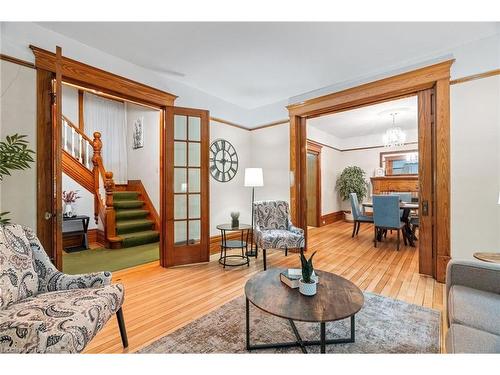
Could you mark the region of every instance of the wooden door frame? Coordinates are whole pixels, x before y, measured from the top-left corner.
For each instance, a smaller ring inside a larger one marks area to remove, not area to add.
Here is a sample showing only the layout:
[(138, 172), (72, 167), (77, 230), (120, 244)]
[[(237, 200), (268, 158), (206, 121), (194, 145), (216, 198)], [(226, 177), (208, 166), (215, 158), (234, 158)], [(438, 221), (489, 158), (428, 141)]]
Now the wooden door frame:
[(306, 152), (313, 154), (317, 156), (317, 160), (316, 162), (317, 166), (316, 191), (316, 215), (318, 227), (322, 226), (321, 225), (322, 211), (322, 201), (321, 196), (322, 192), (321, 185), (322, 178), (321, 173), (321, 159), (322, 145), (311, 140), (307, 140), (307, 148)]
[(61, 201), (60, 190), (62, 183), (62, 174), (57, 172), (57, 168), (49, 167), (54, 161), (61, 160), (61, 146), (56, 150), (57, 143), (54, 134), (61, 134), (61, 121), (56, 121), (52, 127), (53, 122), (51, 116), (52, 104), (55, 98), (52, 97), (52, 91), (48, 91), (48, 84), (58, 73), (61, 81), (62, 80), (113, 96), (117, 96), (141, 105), (157, 108), (160, 112), (160, 212), (160, 263), (163, 267), (166, 262), (164, 249), (166, 245), (165, 237), (166, 219), (165, 202), (166, 170), (164, 164), (164, 157), (166, 145), (165, 134), (166, 134), (165, 115), (166, 108), (173, 106), (177, 96), (112, 73), (100, 69), (63, 56), (60, 48), (56, 46), (59, 56), (54, 53), (34, 46), (30, 46), (35, 56), (35, 68), (37, 72), (37, 208), (37, 232), (42, 244), (58, 269), (62, 268), (62, 260), (53, 242), (56, 238), (62, 238), (62, 225), (57, 225), (62, 219), (62, 210), (59, 206), (52, 214), (53, 218), (50, 223), (43, 217), (48, 211), (47, 200)]
[(450, 69), (455, 59), (451, 59), (439, 63), (330, 94), (311, 99), (300, 103), (287, 106), (290, 122), (290, 168), (295, 177), (295, 182), (290, 188), (290, 198), (292, 219), (302, 228), (307, 226), (306, 175), (306, 119), (320, 115), (364, 106), (411, 95), (416, 95), (421, 91), (433, 88), (435, 93), (435, 130), (433, 134), (433, 144), (435, 144), (435, 162), (433, 166), (434, 182), (432, 187), (435, 193), (434, 220), (435, 227), (434, 238), (437, 252), (432, 262), (435, 271), (431, 275), (441, 282), (445, 281), (446, 266), (450, 258), (450, 106)]

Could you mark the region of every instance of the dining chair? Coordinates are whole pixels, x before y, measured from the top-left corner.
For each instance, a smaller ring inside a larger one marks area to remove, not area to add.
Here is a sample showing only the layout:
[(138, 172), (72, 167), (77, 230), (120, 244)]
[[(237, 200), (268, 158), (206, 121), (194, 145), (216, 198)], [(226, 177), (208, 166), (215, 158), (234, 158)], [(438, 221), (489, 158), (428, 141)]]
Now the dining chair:
[(399, 197), (399, 199), (401, 202), (410, 203), (412, 202), (412, 193), (410, 192), (394, 192), (389, 195), (394, 195)]
[(360, 211), (360, 207), (358, 199), (356, 193), (350, 193), (350, 201), (351, 203), (352, 213), (354, 221), (352, 236), (353, 237), (359, 233), (360, 224), (363, 223), (373, 223), (373, 217), (365, 215)]
[[(389, 230), (397, 230), (397, 250), (400, 250), (400, 237), (402, 230), (406, 225), (406, 223), (401, 221), (400, 212), (400, 206), (399, 197), (394, 195), (374, 195), (373, 198), (374, 239), (374, 246), (377, 247), (378, 235), (378, 231)], [(403, 231), (403, 237), (404, 243), (406, 246), (406, 238)]]

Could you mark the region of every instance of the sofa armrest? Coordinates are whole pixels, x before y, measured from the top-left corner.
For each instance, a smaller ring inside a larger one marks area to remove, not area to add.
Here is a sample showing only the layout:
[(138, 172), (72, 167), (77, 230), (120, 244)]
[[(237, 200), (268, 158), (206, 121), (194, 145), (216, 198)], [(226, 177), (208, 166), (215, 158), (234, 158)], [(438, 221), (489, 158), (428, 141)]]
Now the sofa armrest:
[(460, 285), (489, 292), (500, 294), (500, 264), (490, 263), (479, 261), (455, 260), (451, 260), (448, 264), (446, 278), (446, 287), (447, 295), (452, 285)]

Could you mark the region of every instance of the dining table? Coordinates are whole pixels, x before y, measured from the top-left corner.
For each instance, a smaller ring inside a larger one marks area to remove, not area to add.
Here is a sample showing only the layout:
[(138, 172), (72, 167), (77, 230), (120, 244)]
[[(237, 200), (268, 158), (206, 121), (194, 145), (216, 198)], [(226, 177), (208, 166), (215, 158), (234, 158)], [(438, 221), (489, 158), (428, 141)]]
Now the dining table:
[[(404, 202), (400, 201), (400, 208), (403, 212), (401, 217), (401, 221), (402, 221), (406, 224), (403, 233), (410, 245), (410, 246), (414, 247), (415, 245), (414, 241), (417, 239), (414, 234), (411, 228), (410, 223), (410, 215), (411, 211), (419, 210), (419, 204), (411, 202)], [(366, 208), (373, 208), (373, 202), (367, 201), (362, 203), (362, 206)]]

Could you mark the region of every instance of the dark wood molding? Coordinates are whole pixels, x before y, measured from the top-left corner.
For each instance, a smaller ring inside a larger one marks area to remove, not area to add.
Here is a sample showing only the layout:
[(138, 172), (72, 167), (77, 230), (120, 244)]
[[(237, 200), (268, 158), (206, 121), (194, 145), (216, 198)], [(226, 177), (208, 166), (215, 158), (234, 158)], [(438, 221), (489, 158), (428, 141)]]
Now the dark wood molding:
[(320, 226), (328, 225), (333, 223), (335, 222), (342, 221), (344, 218), (344, 212), (342, 211), (338, 211), (334, 212), (322, 215), (320, 221)]
[(302, 117), (311, 117), (316, 115), (337, 112), (343, 109), (356, 107), (368, 104), (373, 104), (403, 96), (404, 95), (416, 94), (418, 91), (433, 87), (438, 80), (443, 79), (449, 79), (450, 75), (450, 68), (454, 61), (454, 58), (449, 60), (401, 74), (378, 80), (340, 91), (307, 100), (303, 102), (287, 106), (290, 115), (294, 115)]
[(242, 125), (237, 124), (233, 122), (228, 121), (223, 119), (214, 117), (210, 117), (210, 121), (212, 121), (220, 123), (234, 127), (239, 129), (248, 131), (253, 130)]
[(436, 131), (433, 137), (436, 152), (435, 163), (432, 169), (433, 180), (427, 182), (436, 192), (436, 204), (435, 209), (431, 214), (433, 218), (435, 231), (432, 237), (437, 241), (435, 249), (439, 249), (437, 253), (433, 253), (431, 262), (435, 265), (435, 272), (433, 276), (439, 281), (444, 280), (447, 260), (450, 254), (450, 197), (449, 193), (450, 181), (450, 172), (449, 167), (450, 151), (449, 146), (450, 140), (449, 87), (450, 69), (454, 59), (443, 62), (365, 84), (288, 106), (290, 121), (290, 169), (294, 176), (294, 181), (290, 188), (290, 199), (292, 218), (299, 227), (305, 228), (307, 224), (307, 207), (306, 190), (307, 180), (305, 174), (306, 164), (306, 119), (321, 114), (334, 113), (338, 111), (398, 98), (404, 95), (415, 95), (424, 90), (435, 89), (435, 103)]
[(284, 120), (280, 120), (265, 124), (257, 126), (257, 127), (250, 128), (249, 130), (253, 131), (276, 126), (289, 123), (289, 120), (287, 119), (282, 119)]
[[(158, 106), (173, 105), (177, 96), (141, 83), (132, 80), (103, 70), (80, 62), (66, 57), (62, 57), (61, 64), (61, 72), (63, 80), (68, 80), (88, 86), (91, 88), (98, 89), (110, 94), (120, 96), (126, 99), (137, 100)], [(35, 55), (35, 67), (49, 71), (55, 71), (55, 63), (56, 57), (54, 53), (31, 45), (30, 47)]]
[(33, 69), (35, 69), (35, 65), (33, 63), (23, 60), (7, 55), (3, 54), (0, 54), (0, 60), (2, 60), (10, 62), (15, 64), (20, 65)]
[(463, 77), (456, 79), (450, 81), (450, 85), (458, 84), (468, 82), (474, 80), (486, 78), (491, 77), (496, 75), (500, 75), (500, 69), (496, 69), (494, 70), (493, 70), (477, 74)]
[(321, 156), (322, 146), (316, 142), (307, 140), (307, 152), (316, 156), (316, 165), (317, 173), (315, 198), (316, 196), (316, 220), (317, 226), (321, 226), (322, 198), (321, 200), (322, 189), (321, 185), (322, 179)]
[(78, 91), (78, 127), (83, 134), (84, 132), (84, 91), (80, 89)]
[(51, 260), (54, 262), (56, 252), (53, 241), (53, 218), (46, 219), (45, 215), (52, 215), (53, 209), (54, 184), (52, 179), (54, 174), (53, 167), (53, 147), (51, 147), (53, 130), (52, 121), (52, 81), (54, 77), (53, 73), (40, 69), (36, 71), (36, 91), (37, 105), (36, 140), (37, 144), (36, 149), (37, 177), (37, 236)]

